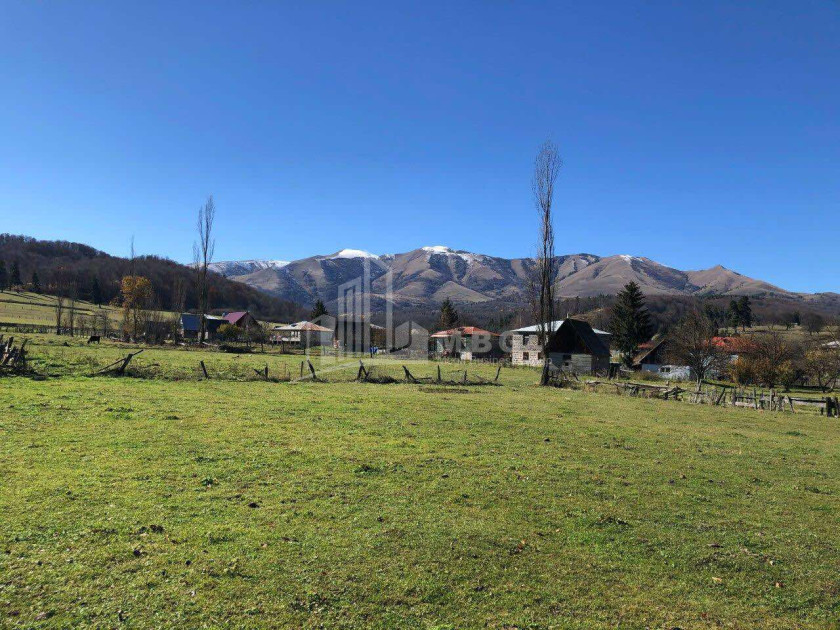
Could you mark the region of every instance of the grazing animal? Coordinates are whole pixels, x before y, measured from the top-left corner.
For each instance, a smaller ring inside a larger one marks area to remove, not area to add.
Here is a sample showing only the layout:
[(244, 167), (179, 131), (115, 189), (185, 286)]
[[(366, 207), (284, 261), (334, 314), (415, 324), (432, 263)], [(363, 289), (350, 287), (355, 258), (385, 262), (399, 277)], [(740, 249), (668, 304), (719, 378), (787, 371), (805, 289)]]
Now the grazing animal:
[(87, 342), (87, 344), (95, 343), (99, 344), (100, 342), (100, 335), (94, 335), (90, 336)]

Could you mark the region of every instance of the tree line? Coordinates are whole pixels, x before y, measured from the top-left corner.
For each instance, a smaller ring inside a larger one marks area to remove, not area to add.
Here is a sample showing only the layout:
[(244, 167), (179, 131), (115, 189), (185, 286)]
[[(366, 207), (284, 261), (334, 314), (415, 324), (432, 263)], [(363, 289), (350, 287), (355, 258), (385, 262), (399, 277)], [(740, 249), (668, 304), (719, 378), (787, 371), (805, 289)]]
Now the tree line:
[(175, 312), (200, 310), (202, 290), (206, 296), (205, 310), (210, 312), (223, 309), (232, 310), (248, 310), (259, 318), (287, 321), (302, 318), (306, 313), (298, 304), (267, 295), (251, 287), (225, 278), (208, 270), (201, 289), (196, 282), (196, 269), (162, 257), (145, 255), (123, 258), (110, 255), (83, 244), (60, 241), (43, 241), (24, 236), (1, 234), (0, 239), (0, 290), (18, 289), (45, 293), (75, 300), (83, 300), (98, 305), (121, 304), (123, 278), (127, 276), (139, 276), (147, 278), (152, 288), (152, 297), (155, 308)]

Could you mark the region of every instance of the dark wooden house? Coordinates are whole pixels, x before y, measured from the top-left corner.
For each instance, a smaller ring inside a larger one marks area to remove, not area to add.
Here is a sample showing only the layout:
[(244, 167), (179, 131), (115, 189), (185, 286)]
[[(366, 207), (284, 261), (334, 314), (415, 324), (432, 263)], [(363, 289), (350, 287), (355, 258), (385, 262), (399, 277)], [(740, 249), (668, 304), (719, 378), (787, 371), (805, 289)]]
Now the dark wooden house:
[(587, 322), (571, 319), (565, 319), (550, 338), (548, 344), (548, 352), (550, 361), (555, 367), (568, 371), (585, 374), (608, 371), (610, 362), (610, 352), (609, 348)]

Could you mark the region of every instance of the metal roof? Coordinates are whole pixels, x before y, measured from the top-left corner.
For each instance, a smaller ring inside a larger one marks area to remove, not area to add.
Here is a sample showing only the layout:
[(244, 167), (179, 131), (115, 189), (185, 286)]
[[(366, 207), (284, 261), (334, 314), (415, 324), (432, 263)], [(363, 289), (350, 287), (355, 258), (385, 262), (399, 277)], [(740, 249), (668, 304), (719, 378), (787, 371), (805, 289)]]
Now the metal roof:
[(432, 338), (444, 338), (459, 335), (465, 336), (478, 335), (499, 336), (498, 334), (473, 326), (465, 326), (437, 332), (431, 335)]
[[(539, 325), (531, 325), (533, 326), (524, 327), (513, 330), (514, 333), (535, 333), (539, 332)], [(556, 332), (565, 320), (556, 320), (551, 323), (550, 333)], [(608, 332), (593, 328), (593, 333), (600, 335), (612, 335)]]
[(334, 332), (329, 328), (323, 327), (308, 321), (303, 321), (291, 324), (275, 326), (272, 330), (280, 332), (304, 331), (319, 332)]

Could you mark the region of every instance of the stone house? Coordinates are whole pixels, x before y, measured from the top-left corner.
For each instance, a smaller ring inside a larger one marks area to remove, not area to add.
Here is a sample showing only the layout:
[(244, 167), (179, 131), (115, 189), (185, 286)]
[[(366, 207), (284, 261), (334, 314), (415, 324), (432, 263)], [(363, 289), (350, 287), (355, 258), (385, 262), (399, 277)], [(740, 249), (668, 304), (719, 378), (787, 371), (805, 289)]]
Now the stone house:
[[(544, 358), (540, 343), (538, 325), (534, 325), (517, 329), (511, 332), (511, 361), (513, 365), (540, 367)], [(605, 348), (607, 352), (606, 368), (601, 367), (602, 360), (597, 359), (598, 369), (609, 369), (609, 351), (611, 334), (601, 330), (593, 329), (587, 323), (576, 320), (555, 320), (549, 327), (551, 334), (550, 343), (566, 321), (576, 322), (590, 329), (601, 345), (593, 343), (599, 353)], [(586, 359), (578, 359), (578, 364), (587, 363)], [(557, 357), (559, 363), (569, 362)], [(564, 352), (560, 354), (575, 354), (571, 352)], [(580, 328), (575, 324), (571, 324), (576, 328)]]

